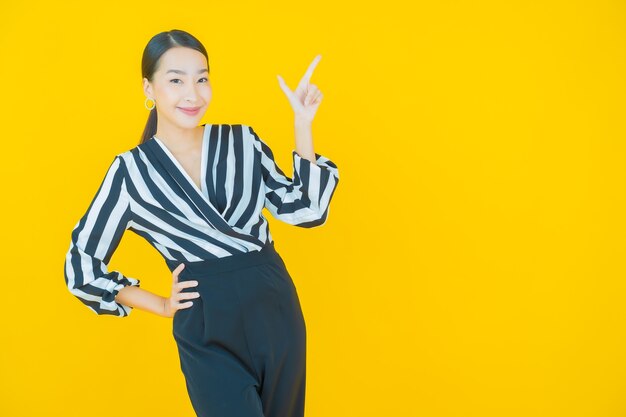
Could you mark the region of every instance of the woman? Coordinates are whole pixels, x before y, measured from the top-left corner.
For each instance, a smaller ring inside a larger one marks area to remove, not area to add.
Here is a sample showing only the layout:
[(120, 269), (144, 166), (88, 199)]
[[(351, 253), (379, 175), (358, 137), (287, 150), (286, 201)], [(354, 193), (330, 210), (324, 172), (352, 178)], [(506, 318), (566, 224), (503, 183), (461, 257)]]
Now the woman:
[[(292, 151), (294, 175), (289, 179), (276, 164), (271, 150), (249, 125), (208, 124), (198, 125), (212, 99), (207, 51), (195, 37), (178, 29), (154, 35), (144, 50), (142, 65), (144, 93), (151, 113), (140, 144), (115, 156), (91, 204), (73, 230), (65, 264), (65, 279), (69, 290), (96, 314), (127, 317), (134, 307), (173, 319), (173, 333), (192, 406), (199, 416), (223, 417), (296, 417), (304, 414), (306, 355), (306, 328), (295, 286), (275, 246), (262, 210), (265, 206), (275, 218), (292, 225), (308, 228), (325, 224), (331, 200), (340, 178), (335, 163), (313, 151), (311, 124), (323, 94), (309, 81), (320, 56), (316, 56), (293, 93), (279, 76), (279, 83), (295, 112), (296, 150)], [(163, 297), (140, 288), (140, 280), (106, 268), (126, 229), (144, 237), (163, 257), (173, 277), (170, 297)]]

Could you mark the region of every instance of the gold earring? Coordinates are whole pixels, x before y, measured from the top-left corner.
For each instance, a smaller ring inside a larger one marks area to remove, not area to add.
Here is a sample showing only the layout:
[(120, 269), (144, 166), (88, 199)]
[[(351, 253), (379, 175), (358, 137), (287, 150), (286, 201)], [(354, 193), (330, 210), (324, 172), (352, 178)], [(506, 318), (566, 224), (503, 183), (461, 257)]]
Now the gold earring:
[[(153, 108), (156, 106), (156, 102), (155, 100), (150, 98), (146, 98), (146, 99), (144, 103), (145, 107), (149, 110), (155, 109)], [(147, 104), (149, 100), (152, 100), (154, 103), (152, 107), (148, 107), (148, 104)]]

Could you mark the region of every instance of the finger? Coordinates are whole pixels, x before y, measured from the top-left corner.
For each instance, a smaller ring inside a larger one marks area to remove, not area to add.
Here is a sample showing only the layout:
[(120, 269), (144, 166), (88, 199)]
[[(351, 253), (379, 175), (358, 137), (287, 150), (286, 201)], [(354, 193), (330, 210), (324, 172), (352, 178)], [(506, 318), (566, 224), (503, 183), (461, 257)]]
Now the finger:
[(280, 75), (277, 75), (279, 83), (281, 87), (291, 104), (294, 109), (295, 109), (302, 106), (299, 102), (299, 101), (295, 95), (289, 88), (284, 81)]
[(281, 88), (288, 97), (292, 95), (292, 92), (286, 84), (282, 77), (279, 75), (277, 75), (278, 81)]
[(306, 86), (309, 82), (312, 76), (314, 70), (318, 63), (321, 59), (321, 55), (318, 54), (313, 60), (307, 69), (305, 73), (301, 79), (298, 85), (298, 88), (305, 88)]
[(178, 282), (178, 277), (179, 273), (183, 270), (185, 266), (184, 263), (181, 263), (180, 265), (175, 268), (172, 272), (173, 278), (173, 282), (176, 283)]
[(307, 109), (311, 109), (315, 112), (319, 106), (322, 100), (322, 96), (320, 94), (320, 96), (313, 99), (307, 107)]
[(311, 102), (312, 100), (319, 91), (318, 87), (317, 86), (313, 84), (309, 84), (307, 88), (306, 97), (307, 95), (310, 99)]
[(309, 84), (311, 78), (314, 70), (318, 63), (321, 59), (321, 55), (317, 55), (313, 60), (307, 69), (304, 75), (300, 81), (298, 85), (298, 87), (304, 88), (308, 84)]
[(305, 98), (305, 105), (308, 105), (316, 101), (316, 100), (319, 96), (321, 93), (318, 89), (314, 88), (309, 92)]
[(320, 97), (316, 95), (316, 96), (307, 97), (307, 98), (304, 104), (305, 104), (308, 106), (312, 104), (315, 104), (319, 98)]
[(200, 297), (200, 293), (198, 292), (180, 292), (178, 298), (179, 300), (192, 299), (198, 298)]
[(172, 299), (174, 299), (176, 303), (180, 303), (185, 300), (194, 298), (198, 298), (194, 295), (197, 293), (193, 292), (179, 292), (172, 296)]
[(191, 301), (187, 302), (178, 304), (179, 309), (182, 309), (191, 307), (193, 304), (193, 302)]
[(195, 287), (198, 285), (198, 281), (182, 281), (174, 285), (174, 291), (177, 292), (182, 292), (186, 289), (188, 288)]

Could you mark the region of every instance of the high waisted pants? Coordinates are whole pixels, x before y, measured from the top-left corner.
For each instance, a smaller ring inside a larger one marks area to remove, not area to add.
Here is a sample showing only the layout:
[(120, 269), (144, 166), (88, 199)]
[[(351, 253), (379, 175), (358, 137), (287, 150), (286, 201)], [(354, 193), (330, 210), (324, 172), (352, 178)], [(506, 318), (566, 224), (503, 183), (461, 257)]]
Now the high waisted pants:
[[(305, 323), (296, 289), (283, 261), (271, 241), (261, 250), (203, 261), (185, 262), (185, 267), (179, 275), (179, 281), (198, 280), (198, 286), (186, 288), (181, 292), (200, 292), (200, 297), (194, 299), (191, 307), (178, 310), (173, 317), (173, 335), (177, 344), (181, 366), (192, 406), (199, 417), (300, 417), (304, 416), (306, 363), (306, 332)], [(169, 270), (174, 270), (182, 261), (168, 261)]]

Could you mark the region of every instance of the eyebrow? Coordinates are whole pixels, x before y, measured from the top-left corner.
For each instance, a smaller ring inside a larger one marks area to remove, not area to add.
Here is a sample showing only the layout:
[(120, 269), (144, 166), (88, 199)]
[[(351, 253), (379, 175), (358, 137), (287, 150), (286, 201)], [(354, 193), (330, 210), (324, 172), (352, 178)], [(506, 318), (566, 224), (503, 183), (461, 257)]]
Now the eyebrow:
[[(167, 74), (171, 72), (184, 75), (186, 74), (184, 71), (176, 69), (171, 69), (166, 72), (166, 74)], [(209, 71), (207, 68), (204, 68), (198, 71), (198, 74), (201, 74)]]

